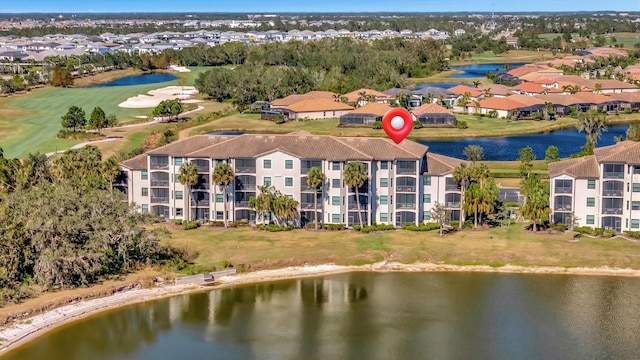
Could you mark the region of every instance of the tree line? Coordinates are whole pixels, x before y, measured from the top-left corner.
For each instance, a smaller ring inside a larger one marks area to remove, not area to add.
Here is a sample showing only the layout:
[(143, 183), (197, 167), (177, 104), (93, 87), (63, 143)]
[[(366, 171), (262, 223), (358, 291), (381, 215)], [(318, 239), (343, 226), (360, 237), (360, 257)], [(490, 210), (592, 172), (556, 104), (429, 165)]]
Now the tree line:
[(368, 42), (345, 38), (308, 42), (270, 43), (255, 47), (237, 43), (229, 43), (219, 47), (196, 47), (182, 50), (175, 58), (184, 65), (233, 65), (225, 67), (217, 67), (199, 75), (195, 84), (198, 90), (219, 101), (231, 101), (242, 109), (256, 100), (272, 100), (292, 94), (298, 94), (313, 90), (324, 90), (343, 94), (364, 87), (382, 90), (393, 87), (403, 87), (407, 85), (406, 78), (426, 76), (446, 68), (448, 52), (442, 43), (432, 39), (422, 40), (385, 39)]
[(30, 154), (22, 160), (5, 158), (0, 148), (0, 305), (25, 299), (43, 291), (91, 285), (110, 276), (129, 272), (151, 265), (185, 266), (189, 258), (184, 250), (160, 244), (155, 233), (144, 228), (154, 220), (149, 216), (135, 212), (123, 196), (111, 190), (111, 183), (120, 173), (117, 161), (113, 158), (103, 161), (99, 149), (91, 146), (81, 149), (68, 151), (54, 161), (41, 154)]

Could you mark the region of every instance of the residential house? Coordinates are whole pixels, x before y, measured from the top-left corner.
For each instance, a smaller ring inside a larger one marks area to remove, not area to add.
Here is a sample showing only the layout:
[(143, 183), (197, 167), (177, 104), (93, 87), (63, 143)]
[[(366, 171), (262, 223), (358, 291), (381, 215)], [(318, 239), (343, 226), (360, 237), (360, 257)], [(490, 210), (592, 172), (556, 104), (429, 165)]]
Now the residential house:
[(468, 103), (466, 107), (468, 114), (478, 114), (489, 115), (493, 111), (497, 112), (497, 117), (506, 118), (518, 113), (521, 108), (527, 107), (525, 104), (511, 99), (511, 97), (499, 98), (495, 97), (491, 97)]
[(426, 103), (416, 108), (411, 111), (417, 121), (419, 121), (425, 127), (455, 127), (457, 124), (457, 120), (454, 114), (448, 109), (435, 103)]
[(551, 220), (555, 223), (563, 223), (573, 226), (585, 226), (615, 230), (619, 233), (625, 230), (640, 231), (640, 142), (623, 141), (614, 145), (596, 148), (593, 155), (579, 158), (565, 160), (548, 164), (551, 186), (550, 198)]
[(343, 115), (354, 109), (354, 107), (344, 103), (337, 101), (324, 98), (317, 98), (315, 99), (308, 99), (300, 101), (290, 105), (285, 108), (288, 112), (288, 116), (290, 120), (309, 119), (324, 119), (341, 117)]
[[(359, 223), (355, 189), (345, 186), (343, 173), (346, 165), (353, 160), (365, 163), (368, 180), (359, 190), (360, 212), (366, 224), (376, 222), (400, 226), (406, 223), (415, 224), (431, 220), (430, 211), (435, 202), (441, 202), (451, 210), (451, 219), (459, 219), (460, 185), (452, 179), (453, 169), (465, 161), (428, 153), (426, 146), (406, 139), (398, 145), (386, 138), (350, 138), (312, 135), (303, 131), (283, 135), (244, 134), (236, 136), (202, 135), (171, 143), (121, 163), (122, 173), (114, 183), (114, 187), (127, 194), (128, 201), (137, 205), (138, 211), (151, 213), (166, 218), (186, 219), (185, 209), (189, 205), (191, 218), (203, 221), (222, 220), (224, 216), (225, 202), (229, 221), (247, 220), (251, 222), (259, 221), (254, 210), (249, 207), (249, 200), (259, 194), (259, 185), (273, 186), (284, 194), (298, 201), (301, 223), (314, 218), (313, 207), (316, 191), (307, 186), (306, 175), (312, 166), (321, 167), (327, 181), (318, 194), (318, 213), (322, 222), (344, 224), (348, 227)], [(229, 163), (236, 173), (226, 199), (222, 189), (211, 181), (211, 175), (216, 165), (221, 162)], [(178, 180), (181, 165), (189, 161), (197, 165), (199, 176), (198, 183), (187, 190)], [(266, 222), (272, 217), (267, 214)]]
[(393, 101), (395, 98), (384, 93), (371, 89), (362, 88), (342, 95), (347, 99), (347, 102), (356, 106), (362, 106), (369, 102), (389, 103)]
[(340, 121), (339, 122), (340, 126), (370, 126), (377, 121), (382, 121), (383, 116), (392, 108), (387, 104), (372, 102), (348, 112), (340, 117)]

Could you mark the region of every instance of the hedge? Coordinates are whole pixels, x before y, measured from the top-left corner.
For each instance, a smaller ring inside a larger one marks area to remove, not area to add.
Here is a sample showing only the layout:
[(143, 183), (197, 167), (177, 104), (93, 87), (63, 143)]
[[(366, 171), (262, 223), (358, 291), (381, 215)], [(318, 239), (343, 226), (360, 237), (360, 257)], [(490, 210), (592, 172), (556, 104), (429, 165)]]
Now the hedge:
[(440, 224), (431, 222), (427, 223), (418, 225), (414, 224), (404, 224), (402, 225), (402, 229), (412, 231), (429, 231), (433, 230), (440, 229)]

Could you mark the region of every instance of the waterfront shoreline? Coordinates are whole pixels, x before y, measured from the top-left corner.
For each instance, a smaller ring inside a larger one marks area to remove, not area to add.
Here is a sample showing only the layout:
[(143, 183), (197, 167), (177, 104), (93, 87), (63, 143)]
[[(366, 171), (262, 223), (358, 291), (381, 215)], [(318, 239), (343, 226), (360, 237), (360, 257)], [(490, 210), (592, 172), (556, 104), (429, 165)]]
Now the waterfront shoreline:
[(0, 356), (58, 327), (102, 312), (149, 301), (196, 292), (227, 288), (236, 286), (262, 283), (266, 282), (332, 275), (350, 272), (471, 272), (517, 274), (574, 275), (640, 277), (640, 270), (603, 267), (594, 268), (580, 267), (571, 268), (555, 267), (516, 266), (508, 265), (496, 267), (485, 265), (453, 265), (426, 263), (405, 264), (386, 261), (369, 265), (357, 266), (343, 266), (330, 264), (313, 266), (297, 266), (271, 270), (264, 270), (223, 277), (210, 286), (193, 284), (179, 285), (170, 285), (152, 288), (131, 290), (111, 295), (53, 309), (8, 325), (0, 329)]

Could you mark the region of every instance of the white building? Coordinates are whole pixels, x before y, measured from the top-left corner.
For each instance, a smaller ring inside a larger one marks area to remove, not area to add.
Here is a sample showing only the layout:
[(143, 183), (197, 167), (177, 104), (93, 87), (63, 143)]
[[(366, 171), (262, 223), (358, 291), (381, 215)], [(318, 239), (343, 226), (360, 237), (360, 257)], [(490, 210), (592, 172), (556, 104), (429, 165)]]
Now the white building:
[(187, 161), (193, 162), (198, 166), (200, 181), (191, 188), (191, 217), (200, 220), (222, 220), (225, 198), (219, 186), (211, 184), (211, 176), (217, 163), (226, 162), (232, 166), (236, 176), (227, 201), (228, 219), (256, 221), (256, 213), (248, 207), (249, 198), (255, 197), (260, 185), (270, 185), (298, 201), (301, 220), (313, 220), (314, 190), (306, 186), (306, 174), (311, 167), (319, 166), (325, 175), (326, 182), (318, 196), (318, 218), (327, 223), (340, 223), (349, 226), (359, 223), (355, 192), (343, 183), (343, 172), (347, 162), (360, 161), (365, 164), (369, 180), (359, 190), (362, 215), (366, 223), (394, 223), (398, 226), (404, 223), (417, 224), (431, 219), (430, 210), (435, 202), (445, 203), (450, 209), (452, 221), (459, 219), (460, 188), (451, 178), (453, 169), (465, 161), (427, 152), (427, 146), (407, 140), (397, 144), (386, 138), (349, 138), (313, 135), (302, 131), (284, 135), (245, 134), (232, 136), (202, 135), (169, 144), (121, 163), (122, 173), (113, 185), (127, 194), (129, 201), (136, 204), (141, 212), (150, 212), (166, 218), (185, 218), (185, 188), (178, 180), (180, 166)]
[(571, 218), (575, 226), (589, 226), (595, 228), (615, 229), (618, 233), (625, 230), (640, 231), (640, 142), (623, 141), (613, 145), (594, 149), (594, 155), (580, 158), (570, 159), (549, 164), (549, 169), (551, 184), (551, 194), (550, 205), (552, 212), (552, 222), (557, 223), (571, 223)]

